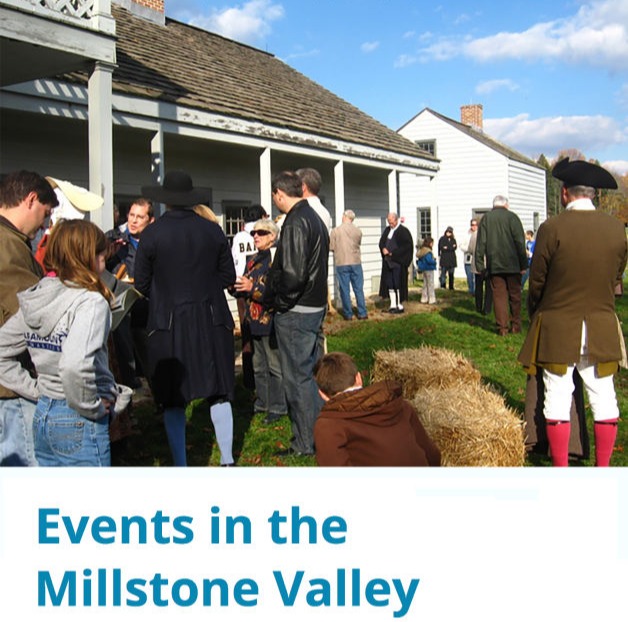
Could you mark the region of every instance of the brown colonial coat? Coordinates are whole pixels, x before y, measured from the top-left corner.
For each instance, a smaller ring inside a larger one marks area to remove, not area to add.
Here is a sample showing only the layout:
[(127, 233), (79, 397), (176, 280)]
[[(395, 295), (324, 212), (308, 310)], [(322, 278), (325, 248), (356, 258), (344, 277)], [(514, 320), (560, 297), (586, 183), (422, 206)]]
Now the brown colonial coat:
[(627, 259), (626, 235), (623, 224), (614, 217), (598, 211), (567, 210), (561, 214), (546, 221), (539, 229), (530, 271), (528, 305), (531, 321), (530, 329), (519, 356), (519, 361), (527, 368), (536, 365), (548, 367), (575, 364), (580, 358), (582, 322), (586, 321), (588, 337), (589, 359), (597, 365), (622, 361), (623, 341), (615, 311), (614, 289), (617, 282), (621, 282)]

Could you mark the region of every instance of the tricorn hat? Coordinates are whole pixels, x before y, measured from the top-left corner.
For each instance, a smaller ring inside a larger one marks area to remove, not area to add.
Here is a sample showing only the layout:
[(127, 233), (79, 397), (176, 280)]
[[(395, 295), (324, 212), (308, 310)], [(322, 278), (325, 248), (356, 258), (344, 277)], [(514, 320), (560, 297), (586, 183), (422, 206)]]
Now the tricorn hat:
[(209, 188), (194, 188), (190, 175), (181, 171), (169, 171), (164, 178), (163, 185), (159, 186), (143, 186), (141, 189), (143, 195), (157, 202), (176, 207), (186, 207), (201, 203), (208, 203), (211, 194)]
[(583, 186), (606, 189), (617, 189), (617, 183), (613, 176), (605, 169), (592, 163), (581, 160), (569, 161), (569, 158), (564, 158), (555, 165), (552, 170), (552, 175), (563, 182), (566, 187), (579, 186)]

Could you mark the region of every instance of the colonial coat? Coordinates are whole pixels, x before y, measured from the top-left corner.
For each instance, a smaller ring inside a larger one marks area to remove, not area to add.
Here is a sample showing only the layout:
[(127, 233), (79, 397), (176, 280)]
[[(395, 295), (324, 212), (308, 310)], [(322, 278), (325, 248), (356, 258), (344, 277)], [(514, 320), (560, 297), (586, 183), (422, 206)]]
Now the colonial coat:
[(542, 224), (538, 231), (536, 245), (530, 269), (528, 307), (531, 320), (530, 328), (518, 360), (533, 373), (535, 364), (558, 372), (567, 365), (576, 363), (580, 359), (582, 324), (586, 321), (589, 360), (600, 368), (600, 364), (611, 364), (610, 374), (616, 369), (615, 363), (623, 360), (623, 338), (615, 312), (614, 288), (617, 282), (621, 282), (627, 259), (626, 234), (622, 223), (610, 215), (594, 210), (568, 210)]
[[(400, 223), (392, 237), (393, 247), (392, 254), (386, 257), (382, 256), (382, 265), (379, 294), (383, 298), (388, 298), (389, 294), (387, 285), (389, 269), (387, 259), (389, 257), (392, 261), (401, 265), (401, 273), (400, 296), (402, 302), (408, 300), (408, 268), (412, 261), (414, 249), (412, 237), (410, 231)], [(381, 252), (386, 246), (391, 227), (387, 226), (384, 230), (378, 244)]]
[(148, 344), (149, 373), (156, 400), (164, 406), (183, 406), (194, 398), (233, 397), (234, 379), (234, 366), (233, 321), (223, 290), (234, 283), (236, 277), (233, 260), (227, 239), (219, 225), (202, 218), (189, 209), (170, 210), (143, 231), (135, 262), (135, 287), (149, 299)]

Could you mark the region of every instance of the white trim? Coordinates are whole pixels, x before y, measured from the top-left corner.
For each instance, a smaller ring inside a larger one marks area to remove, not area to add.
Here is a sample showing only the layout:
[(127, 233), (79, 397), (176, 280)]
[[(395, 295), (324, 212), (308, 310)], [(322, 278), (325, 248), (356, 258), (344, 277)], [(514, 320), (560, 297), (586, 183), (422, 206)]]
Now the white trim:
[[(229, 117), (163, 102), (113, 93), (113, 122), (119, 125), (186, 136), (264, 149), (269, 148), (279, 151), (335, 160), (342, 158), (345, 162), (390, 170), (392, 165), (397, 171), (433, 177), (439, 169), (438, 163), (420, 158), (391, 151), (246, 120)], [(8, 87), (2, 90), (2, 107), (83, 120), (87, 120), (87, 92), (84, 87), (50, 80), (37, 80), (32, 82)]]

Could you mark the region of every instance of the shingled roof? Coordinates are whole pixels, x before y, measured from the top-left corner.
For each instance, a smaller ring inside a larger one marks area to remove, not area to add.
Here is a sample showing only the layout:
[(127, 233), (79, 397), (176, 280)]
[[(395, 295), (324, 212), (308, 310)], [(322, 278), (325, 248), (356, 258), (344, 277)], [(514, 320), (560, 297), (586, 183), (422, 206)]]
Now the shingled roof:
[[(544, 168), (531, 159), (502, 143), (490, 137), (483, 132), (476, 129), (470, 126), (445, 116), (429, 108), (425, 108), (412, 119), (417, 117), (424, 112), (427, 111), (472, 138), (478, 141), (510, 159), (540, 168)], [(403, 125), (408, 125), (410, 121)]]
[[(311, 80), (271, 54), (189, 25), (167, 18), (164, 26), (137, 17), (124, 8), (112, 4), (112, 13), (116, 21), (117, 49), (117, 67), (113, 74), (113, 91), (158, 100), (247, 121), (383, 150), (426, 160), (438, 161), (408, 140)], [(86, 75), (73, 74), (65, 79), (85, 81)]]

